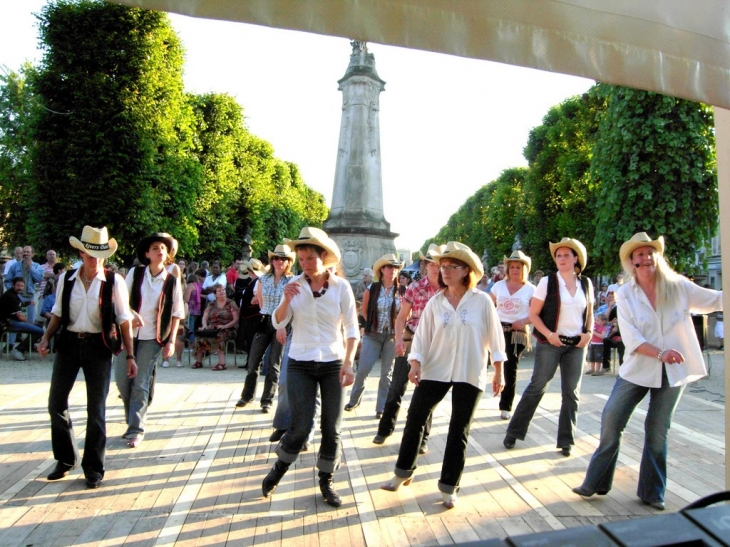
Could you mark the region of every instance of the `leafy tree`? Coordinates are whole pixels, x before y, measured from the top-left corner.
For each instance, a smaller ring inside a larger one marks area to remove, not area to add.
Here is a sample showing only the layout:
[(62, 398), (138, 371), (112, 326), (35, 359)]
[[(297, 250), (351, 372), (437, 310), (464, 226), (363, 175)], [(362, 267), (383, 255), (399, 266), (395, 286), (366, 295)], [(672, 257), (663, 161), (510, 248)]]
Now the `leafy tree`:
[(169, 231), (178, 238), (183, 249), (197, 245), (197, 233), (190, 221), (202, 181), (200, 165), (192, 154), (192, 111), (183, 92), (182, 77), (183, 48), (164, 13), (123, 7), (98, 0), (58, 0), (45, 6), (39, 17), (40, 39), (45, 54), (37, 75), (31, 82), (42, 106), (34, 126), (35, 144), (32, 151), (30, 223), (33, 227), (34, 243), (43, 247), (68, 247), (68, 235), (79, 233), (83, 224), (106, 225), (119, 242), (121, 256), (131, 256), (137, 239), (152, 231)]
[(695, 261), (695, 251), (708, 244), (716, 230), (718, 214), (718, 203), (712, 111), (708, 106), (654, 93), (627, 88), (606, 86), (607, 111), (601, 123), (592, 165), (592, 176), (600, 185), (596, 214), (597, 224), (594, 245), (606, 269), (618, 269), (618, 251), (620, 244), (636, 232), (645, 231), (653, 236), (664, 235), (667, 240), (667, 256), (680, 270), (691, 271)]

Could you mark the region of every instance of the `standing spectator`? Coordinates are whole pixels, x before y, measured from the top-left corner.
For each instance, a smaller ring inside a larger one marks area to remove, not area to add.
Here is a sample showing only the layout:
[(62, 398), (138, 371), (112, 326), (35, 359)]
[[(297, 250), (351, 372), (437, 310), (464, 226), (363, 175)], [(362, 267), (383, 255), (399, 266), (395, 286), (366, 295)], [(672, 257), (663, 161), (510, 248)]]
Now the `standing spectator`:
[[(378, 426), (378, 432), (372, 441), (376, 444), (383, 444), (386, 438), (393, 434), (404, 394), (407, 388), (410, 368), (407, 357), (411, 347), (411, 343), (426, 304), (444, 286), (440, 283), (438, 255), (443, 249), (442, 245), (430, 244), (426, 255), (420, 254), (421, 263), (426, 265), (426, 277), (408, 287), (401, 301), (401, 306), (395, 325), (395, 352), (397, 356), (394, 365), (393, 376), (381, 419)], [(428, 450), (428, 443), (431, 427), (431, 415), (425, 425), (422, 443), (419, 449), (419, 454), (425, 454)]]
[(598, 376), (606, 374), (610, 370), (611, 364), (611, 351), (615, 348), (618, 354), (619, 366), (623, 365), (625, 350), (625, 346), (622, 340), (620, 325), (618, 321), (618, 314), (617, 299), (618, 295), (609, 289), (606, 300), (607, 309), (605, 313), (608, 320), (607, 328), (608, 332), (603, 340), (602, 368), (594, 375)]
[(288, 245), (277, 245), (274, 251), (269, 251), (268, 256), (273, 269), (267, 274), (262, 276), (256, 287), (257, 301), (260, 305), (263, 318), (262, 325), (254, 338), (247, 360), (247, 367), (248, 371), (241, 397), (236, 406), (241, 407), (246, 406), (255, 396), (256, 387), (259, 371), (262, 365), (266, 351), (270, 346), (269, 365), (265, 380), (263, 393), (260, 400), (262, 412), (268, 413), (272, 404), (278, 384), (282, 350), (285, 343), (287, 334), (286, 329), (278, 329), (273, 326), (271, 317), (274, 311), (281, 301), (285, 286), (289, 283), (292, 278), (291, 269), (295, 256), (293, 252)]
[(226, 272), (226, 278), (229, 288), (230, 293), (233, 294), (234, 287), (238, 274), (239, 268), (241, 264), (241, 259), (235, 259), (229, 268)]
[(530, 301), (535, 291), (535, 286), (528, 281), (528, 276), (531, 266), (531, 259), (520, 250), (515, 250), (509, 258), (504, 256), (504, 262), (507, 266), (507, 278), (494, 284), (489, 294), (495, 304), (504, 334), (507, 359), (503, 362), (503, 373), (505, 381), (505, 387), (501, 394), (499, 406), (501, 419), (505, 420), (510, 419), (516, 388), (518, 364), (523, 351), (530, 346), (529, 320), (529, 313)]
[(5, 264), (3, 274), (3, 278), (4, 282), (9, 280), (8, 277), (10, 268), (16, 263), (22, 261), (23, 246), (19, 246), (14, 248), (13, 258), (9, 259)]
[[(119, 354), (115, 361), (115, 373), (116, 381), (124, 406), (127, 429), (122, 438), (127, 439), (130, 448), (137, 448), (145, 436), (145, 422), (150, 396), (150, 384), (154, 375), (155, 364), (161, 353), (163, 362), (174, 354), (179, 322), (184, 318), (184, 305), (180, 280), (165, 267), (168, 251), (174, 248), (173, 237), (166, 233), (154, 233), (140, 241), (137, 246), (137, 256), (143, 266), (132, 268), (125, 279), (130, 298), (130, 306), (133, 316), (134, 353)], [(129, 378), (126, 369), (126, 357), (134, 356), (139, 370), (134, 378)]]
[(42, 309), (46, 285), (48, 280), (54, 278), (53, 268), (57, 260), (57, 253), (53, 250), (48, 250), (46, 253), (46, 262), (41, 265), (44, 273), (38, 289), (39, 298), (38, 301), (38, 310)]
[(209, 275), (205, 279), (203, 283), (201, 292), (209, 303), (215, 301), (215, 289), (217, 285), (222, 285), (227, 288), (227, 280), (225, 274), (221, 272), (221, 264), (219, 260), (214, 260), (211, 265), (211, 270)]
[(601, 286), (601, 290), (598, 292), (596, 300), (597, 306), (599, 307), (605, 303), (605, 301), (608, 291), (608, 284), (604, 282)]
[(589, 367), (585, 374), (590, 374), (594, 376), (600, 376), (604, 374), (602, 368), (604, 345), (604, 341), (607, 334), (608, 319), (604, 313), (597, 313), (594, 317), (594, 331), (588, 348), (587, 359)]
[(718, 312), (716, 315), (716, 321), (714, 331), (714, 336), (718, 339), (720, 344), (718, 348), (720, 351), (724, 350), (724, 318), (722, 312)]
[(537, 286), (542, 278), (544, 277), (544, 272), (541, 270), (536, 270), (533, 276), (533, 281), (532, 281), (535, 286)]
[(365, 386), (365, 382), (378, 358), (382, 361), (376, 403), (376, 418), (381, 419), (390, 386), (395, 352), (395, 323), (400, 307), (401, 297), (399, 293), (398, 273), (403, 265), (392, 252), (383, 256), (376, 261), (373, 267), (375, 280), (364, 293), (362, 303), (363, 316), (366, 320), (365, 333), (356, 378), (351, 391), (349, 401), (345, 406), (345, 411), (350, 411), (359, 406)]
[(52, 310), (56, 300), (56, 289), (59, 277), (66, 271), (66, 265), (60, 262), (55, 262), (53, 269), (54, 277), (47, 281), (45, 291), (43, 305), (40, 312), (45, 321), (46, 326), (52, 318)]
[(653, 240), (643, 231), (622, 244), (619, 255), (629, 282), (619, 289), (618, 312), (624, 342), (628, 350), (628, 355), (602, 413), (600, 443), (592, 457), (582, 485), (572, 490), (582, 496), (605, 495), (611, 490), (622, 434), (637, 405), (649, 394), (650, 398), (645, 420), (645, 439), (639, 472), (637, 495), (642, 502), (658, 510), (665, 510), (664, 496), (667, 482), (668, 435), (673, 415), (685, 386), (706, 376), (707, 371), (690, 313), (704, 314), (722, 310), (722, 292), (700, 287), (671, 269), (664, 258), (664, 236)]
[[(131, 323), (133, 316), (129, 307), (127, 286), (119, 274), (104, 273), (104, 261), (114, 254), (117, 248), (116, 240), (108, 238), (107, 229), (85, 226), (80, 240), (72, 236), (69, 240), (71, 246), (79, 250), (83, 266), (60, 277), (57, 291), (58, 299), (52, 311), (53, 317), (38, 346), (40, 355), (48, 355), (50, 338), (63, 326), (62, 332), (57, 342), (49, 395), (49, 406), (53, 454), (57, 462), (54, 469), (47, 477), (50, 482), (64, 477), (79, 464), (79, 455), (69, 409), (68, 398), (80, 369), (84, 371), (87, 401), (86, 437), (82, 462), (87, 488), (99, 488), (105, 472), (106, 426), (106, 401), (110, 383), (113, 352), (121, 350), (120, 337), (127, 352), (126, 373), (132, 379), (137, 371), (133, 350)], [(120, 334), (115, 327), (115, 322), (119, 327)]]
[(514, 448), (517, 439), (524, 440), (535, 412), (550, 382), (560, 366), (562, 399), (558, 425), (557, 446), (565, 457), (571, 454), (578, 411), (580, 386), (587, 345), (592, 337), (594, 291), (589, 278), (580, 275), (587, 262), (587, 253), (582, 243), (576, 239), (564, 238), (559, 242), (549, 244), (551, 254), (554, 258), (558, 272), (542, 279), (537, 287), (531, 300), (529, 317), (534, 327), (534, 332), (539, 342), (536, 350), (533, 375), (511, 419), (503, 443), (508, 450)]
[(278, 460), (262, 482), (262, 492), (265, 498), (271, 495), (290, 466), (296, 460), (312, 429), (318, 388), (321, 393), (321, 444), (317, 459), (320, 491), (328, 505), (338, 507), (342, 504), (341, 496), (334, 490), (333, 473), (339, 468), (341, 456), (340, 426), (342, 415), (344, 388), (352, 384), (354, 380), (353, 364), (359, 333), (353, 292), (347, 280), (332, 274), (329, 269), (336, 267), (340, 260), (339, 247), (321, 229), (306, 227), (301, 230), (298, 240), (284, 240), (295, 251), (303, 274), (294, 278), (285, 286), (282, 302), (275, 310), (272, 320), (274, 328), (281, 329), (292, 323), (292, 339), (289, 357), (287, 387), (291, 411), (291, 425), (276, 449)]
[(355, 291), (355, 297), (357, 301), (362, 302), (363, 296), (365, 292), (369, 287), (373, 280), (373, 270), (369, 268), (363, 268), (363, 278), (358, 284)]
[(394, 474), (391, 480), (381, 487), (386, 490), (394, 491), (412, 481), (426, 423), (433, 410), (451, 389), (452, 411), (438, 486), (445, 506), (452, 509), (455, 505), (466, 460), (466, 453), (471, 423), (482, 394), (487, 385), (487, 367), (491, 352), (495, 371), (491, 383), (493, 395), (498, 395), (504, 386), (500, 367), (504, 358), (504, 338), (493, 302), (485, 293), (476, 289), (477, 280), (484, 274), (480, 258), (465, 245), (458, 242), (449, 242), (444, 250), (438, 255), (442, 281), (446, 288), (434, 296), (426, 305), (414, 337), (409, 359), (411, 366), (409, 378), (416, 386), (409, 410)]
[[(238, 349), (245, 349), (249, 354), (253, 345), (254, 337), (262, 326), (264, 319), (260, 312), (260, 306), (254, 302), (256, 293), (256, 289), (259, 279), (253, 266), (253, 258), (246, 264), (250, 280), (241, 294), (240, 299), (236, 302), (239, 307), (240, 312), (239, 325), (236, 344)], [(246, 368), (246, 364), (242, 363), (238, 368)]]

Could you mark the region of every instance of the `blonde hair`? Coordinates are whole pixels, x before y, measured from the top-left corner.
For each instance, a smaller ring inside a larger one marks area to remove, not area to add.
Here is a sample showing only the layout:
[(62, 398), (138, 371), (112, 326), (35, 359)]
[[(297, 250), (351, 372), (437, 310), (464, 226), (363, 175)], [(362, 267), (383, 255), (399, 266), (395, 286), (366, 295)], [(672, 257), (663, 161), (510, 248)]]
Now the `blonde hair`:
[[(682, 276), (673, 270), (669, 265), (662, 254), (654, 252), (654, 260), (656, 268), (655, 279), (656, 310), (662, 309), (667, 305), (675, 302), (678, 295), (679, 286)], [(633, 250), (629, 257), (628, 265), (630, 269), (627, 268), (627, 264), (624, 264), (624, 270), (628, 282), (635, 277), (635, 269), (632, 264)], [(616, 292), (613, 296), (618, 300)]]

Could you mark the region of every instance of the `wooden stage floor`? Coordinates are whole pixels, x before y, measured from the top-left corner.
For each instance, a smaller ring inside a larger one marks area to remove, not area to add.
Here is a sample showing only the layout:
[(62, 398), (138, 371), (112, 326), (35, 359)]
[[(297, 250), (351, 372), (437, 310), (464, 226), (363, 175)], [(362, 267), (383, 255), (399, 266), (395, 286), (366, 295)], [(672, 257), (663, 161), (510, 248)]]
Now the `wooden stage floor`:
[[(289, 471), (272, 499), (261, 498), (261, 481), (275, 460), (274, 445), (268, 442), (273, 414), (262, 414), (257, 406), (236, 410), (245, 371), (232, 367), (223, 372), (185, 368), (159, 369), (157, 391), (148, 416), (148, 434), (140, 448), (130, 450), (120, 436), (124, 431), (121, 401), (113, 384), (108, 399), (108, 443), (106, 476), (99, 490), (87, 490), (79, 469), (57, 483), (44, 479), (53, 468), (47, 402), (51, 362), (36, 355), (24, 363), (0, 358), (0, 546), (74, 546), (311, 545), (443, 545), (566, 528), (651, 515), (656, 511), (640, 504), (635, 494), (646, 404), (636, 412), (625, 433), (614, 488), (608, 496), (583, 500), (569, 489), (580, 484), (597, 441), (601, 412), (616, 376), (584, 377), (576, 445), (572, 456), (564, 458), (554, 446), (559, 404), (559, 378), (554, 379), (533, 421), (528, 438), (509, 452), (501, 445), (507, 423), (499, 418), (497, 400), (488, 395), (482, 399), (472, 429), (458, 507), (449, 511), (442, 506), (437, 486), (451, 404), (448, 398), (436, 409), (429, 454), (421, 456), (414, 484), (391, 494), (378, 488), (390, 477), (396, 458), (405, 412), (394, 435), (383, 446), (371, 443), (378, 424), (374, 417), (375, 374), (368, 380), (363, 404), (343, 419), (344, 462), (334, 479), (344, 502), (338, 510), (325, 504), (318, 490), (314, 463), (318, 440)], [(712, 376), (687, 388), (670, 431), (668, 511), (675, 511), (702, 496), (725, 489), (723, 353), (712, 352)], [(85, 393), (82, 374), (70, 398), (78, 438), (85, 433)], [(518, 394), (523, 391), (531, 373), (532, 359), (528, 353), (519, 374)]]

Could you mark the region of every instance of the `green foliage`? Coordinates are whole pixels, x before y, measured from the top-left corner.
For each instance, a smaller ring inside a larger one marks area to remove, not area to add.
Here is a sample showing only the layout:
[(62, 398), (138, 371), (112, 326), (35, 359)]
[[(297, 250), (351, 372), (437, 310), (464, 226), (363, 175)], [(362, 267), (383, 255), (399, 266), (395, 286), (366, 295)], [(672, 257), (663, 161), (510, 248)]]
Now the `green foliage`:
[(595, 148), (592, 175), (600, 185), (598, 197), (597, 226), (594, 244), (606, 270), (619, 269), (617, 248), (638, 231), (647, 231), (651, 236), (664, 235), (667, 241), (667, 257), (679, 271), (693, 272), (695, 251), (709, 243), (716, 230), (718, 214), (718, 199), (714, 147), (713, 116), (710, 108), (704, 105), (649, 92), (626, 88), (606, 86), (607, 110), (600, 127), (600, 137)]

